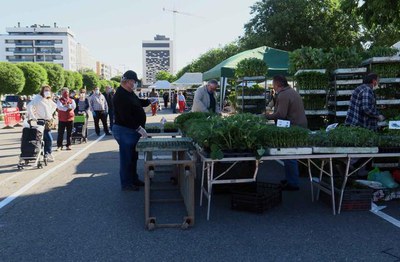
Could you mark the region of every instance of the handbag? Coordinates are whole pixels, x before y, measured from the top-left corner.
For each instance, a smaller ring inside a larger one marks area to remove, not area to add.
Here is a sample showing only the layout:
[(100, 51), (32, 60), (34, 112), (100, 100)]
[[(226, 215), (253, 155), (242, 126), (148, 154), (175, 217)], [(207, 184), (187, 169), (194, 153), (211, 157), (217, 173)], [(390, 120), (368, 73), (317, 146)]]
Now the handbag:
[(54, 120), (52, 117), (50, 120), (46, 120), (45, 123), (44, 127), (46, 131), (47, 130), (51, 130), (54, 126)]

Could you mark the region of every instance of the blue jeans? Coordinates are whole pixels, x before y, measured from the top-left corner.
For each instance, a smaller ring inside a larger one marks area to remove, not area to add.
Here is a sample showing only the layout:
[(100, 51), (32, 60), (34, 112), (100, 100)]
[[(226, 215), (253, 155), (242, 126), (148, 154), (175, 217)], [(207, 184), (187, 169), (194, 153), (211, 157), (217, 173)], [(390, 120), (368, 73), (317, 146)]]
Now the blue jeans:
[(283, 160), (283, 161), (285, 165), (285, 173), (286, 179), (289, 185), (294, 186), (299, 186), (299, 170), (297, 160)]
[(53, 140), (51, 132), (51, 130), (44, 130), (43, 138), (44, 142), (44, 153), (47, 154), (51, 154), (52, 152), (52, 144)]
[(118, 125), (114, 124), (113, 127), (113, 135), (119, 145), (120, 166), (120, 170), (119, 170), (121, 186), (122, 188), (133, 185), (134, 182), (138, 180), (137, 170), (137, 166), (138, 154), (135, 149), (136, 145), (140, 138), (140, 134), (135, 130)]

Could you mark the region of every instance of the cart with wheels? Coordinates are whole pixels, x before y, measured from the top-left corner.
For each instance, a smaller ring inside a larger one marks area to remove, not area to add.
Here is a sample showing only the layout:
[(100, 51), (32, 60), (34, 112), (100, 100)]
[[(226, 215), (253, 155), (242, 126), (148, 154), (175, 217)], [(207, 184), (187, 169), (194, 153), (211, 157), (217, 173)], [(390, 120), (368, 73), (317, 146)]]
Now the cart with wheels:
[[(190, 138), (146, 138), (139, 141), (136, 148), (137, 152), (144, 152), (144, 177), (145, 189), (145, 229), (152, 230), (159, 227), (172, 227), (186, 229), (194, 225), (194, 179), (196, 174), (195, 155), (191, 153), (194, 148)], [(151, 206), (156, 203), (175, 203), (178, 202), (183, 202), (185, 206), (185, 214), (178, 223), (159, 223), (156, 216), (152, 212)], [(173, 187), (164, 188), (156, 187), (160, 184), (156, 178), (165, 167), (172, 167), (172, 171), (162, 173), (170, 176), (170, 180)], [(168, 197), (156, 198), (153, 193), (156, 191), (172, 190), (180, 192), (180, 197)], [(157, 158), (162, 154), (162, 158)]]
[(23, 169), (28, 166), (31, 166), (39, 168), (43, 168), (43, 163), (47, 166), (47, 160), (44, 154), (44, 142), (43, 140), (44, 126), (40, 125), (33, 126), (29, 120), (29, 127), (23, 128), (21, 142), (21, 152), (17, 166), (18, 169)]

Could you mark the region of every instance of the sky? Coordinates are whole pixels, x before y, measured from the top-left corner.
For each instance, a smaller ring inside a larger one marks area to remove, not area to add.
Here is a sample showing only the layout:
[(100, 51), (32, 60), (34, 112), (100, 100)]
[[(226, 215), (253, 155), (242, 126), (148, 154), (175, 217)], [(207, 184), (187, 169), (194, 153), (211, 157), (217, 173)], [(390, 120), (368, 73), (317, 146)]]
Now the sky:
[(69, 27), (75, 34), (77, 41), (87, 47), (91, 55), (97, 60), (123, 70), (132, 69), (142, 76), (142, 50), (141, 46), (143, 40), (152, 40), (157, 33), (168, 37), (173, 38), (173, 12), (163, 11), (164, 8), (193, 15), (176, 14), (175, 65), (175, 73), (189, 63), (210, 49), (222, 46), (235, 40), (244, 33), (244, 24), (251, 19), (250, 8), (257, 0), (115, 0), (111, 1), (97, 0), (38, 0), (34, 1), (22, 0), (15, 1), (5, 0), (0, 0), (0, 34), (5, 34), (6, 27), (15, 27), (19, 21), (23, 27), (35, 24), (44, 24), (52, 26), (56, 22), (58, 27)]

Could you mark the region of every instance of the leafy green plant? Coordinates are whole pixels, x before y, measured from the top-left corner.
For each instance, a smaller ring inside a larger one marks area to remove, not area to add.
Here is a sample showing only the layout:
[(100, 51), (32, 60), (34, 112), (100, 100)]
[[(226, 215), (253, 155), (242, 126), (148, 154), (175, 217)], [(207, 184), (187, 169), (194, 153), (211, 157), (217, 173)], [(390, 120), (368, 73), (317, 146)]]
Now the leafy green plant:
[(248, 58), (241, 60), (237, 65), (237, 66), (235, 70), (235, 76), (238, 78), (256, 76), (265, 76), (267, 73), (268, 68), (264, 61), (260, 59), (256, 58)]
[(145, 128), (148, 133), (160, 133), (161, 131), (160, 127), (152, 125), (150, 126), (146, 126), (146, 128)]
[(175, 118), (174, 122), (177, 124), (178, 128), (185, 132), (187, 128), (186, 126), (186, 122), (191, 119), (205, 119), (213, 114), (209, 113), (201, 112), (189, 112), (187, 113), (182, 114)]
[(164, 124), (164, 132), (177, 132), (178, 130), (178, 125), (176, 123), (170, 122), (168, 122)]
[(368, 129), (359, 127), (339, 126), (334, 129), (328, 132), (322, 130), (310, 135), (310, 143), (315, 146), (322, 147), (366, 147), (377, 146), (378, 142), (378, 137), (377, 133)]
[(302, 90), (311, 90), (322, 89), (326, 89), (329, 83), (327, 74), (315, 71), (305, 71), (307, 72), (303, 72), (296, 74), (295, 79), (297, 83), (297, 87)]

